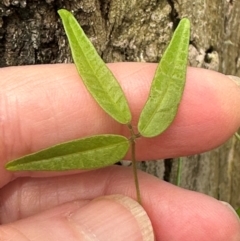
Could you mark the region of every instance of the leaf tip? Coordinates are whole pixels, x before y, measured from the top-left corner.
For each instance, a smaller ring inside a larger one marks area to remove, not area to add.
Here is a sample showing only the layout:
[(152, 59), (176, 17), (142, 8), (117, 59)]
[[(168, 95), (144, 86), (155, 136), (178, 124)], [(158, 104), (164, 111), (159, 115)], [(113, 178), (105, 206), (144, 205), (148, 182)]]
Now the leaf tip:
[(182, 28), (189, 31), (190, 29), (191, 23), (189, 19), (187, 18), (182, 18), (179, 23), (178, 27)]
[(65, 18), (65, 20), (69, 18), (71, 15), (72, 17), (72, 13), (69, 11), (65, 9), (60, 9), (57, 11), (61, 19), (64, 20)]
[(16, 166), (15, 168), (12, 164), (12, 162), (9, 162), (5, 164), (5, 169), (8, 171), (17, 171)]
[(59, 15), (63, 15), (69, 13), (67, 10), (63, 9), (60, 9), (57, 11)]
[(187, 18), (185, 17), (181, 19), (180, 22), (181, 22), (187, 25), (190, 25), (190, 20)]

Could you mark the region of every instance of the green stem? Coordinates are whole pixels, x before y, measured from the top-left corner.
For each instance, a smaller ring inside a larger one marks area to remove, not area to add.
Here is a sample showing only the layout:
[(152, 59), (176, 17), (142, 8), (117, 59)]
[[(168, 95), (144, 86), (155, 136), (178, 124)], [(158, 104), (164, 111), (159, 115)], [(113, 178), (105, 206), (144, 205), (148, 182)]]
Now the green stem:
[(135, 154), (135, 140), (133, 140), (131, 141), (132, 159), (132, 165), (134, 177), (134, 179), (136, 190), (137, 200), (140, 205), (142, 205), (140, 190), (139, 185), (138, 177), (137, 168)]
[(136, 191), (137, 200), (140, 205), (142, 205), (140, 190), (139, 185), (137, 169), (135, 153), (135, 144), (136, 146), (135, 140), (141, 136), (138, 132), (138, 134), (135, 134), (131, 124), (129, 122), (128, 127), (131, 134), (131, 139), (130, 137), (131, 145), (131, 158), (133, 171), (134, 177), (134, 179)]
[(179, 186), (180, 186), (181, 182), (181, 178), (182, 166), (182, 157), (179, 157), (178, 160), (178, 165), (177, 174), (177, 178), (176, 185)]
[(236, 131), (235, 135), (240, 142), (240, 136)]

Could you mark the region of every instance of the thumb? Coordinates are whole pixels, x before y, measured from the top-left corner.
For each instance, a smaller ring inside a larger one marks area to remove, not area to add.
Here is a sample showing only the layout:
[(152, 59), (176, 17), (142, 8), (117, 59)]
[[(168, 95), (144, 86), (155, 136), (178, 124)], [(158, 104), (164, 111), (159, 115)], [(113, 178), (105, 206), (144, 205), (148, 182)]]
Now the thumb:
[(121, 195), (113, 195), (109, 196), (105, 196), (83, 203), (73, 202), (59, 206), (53, 209), (31, 217), (14, 222), (15, 223), (6, 224), (0, 227), (0, 234), (1, 240), (9, 240), (36, 241), (40, 240), (51, 241), (58, 241), (62, 240), (75, 241), (79, 240), (84, 241), (90, 241), (94, 240), (103, 241), (111, 240), (118, 241), (122, 240), (141, 241), (153, 241), (154, 239), (153, 229), (150, 221), (144, 209), (134, 200)]

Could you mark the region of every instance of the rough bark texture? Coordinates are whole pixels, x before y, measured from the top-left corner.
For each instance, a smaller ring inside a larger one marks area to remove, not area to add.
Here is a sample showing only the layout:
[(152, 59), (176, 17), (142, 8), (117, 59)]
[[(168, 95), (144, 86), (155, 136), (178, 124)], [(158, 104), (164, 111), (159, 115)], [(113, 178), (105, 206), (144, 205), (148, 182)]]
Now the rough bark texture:
[[(57, 9), (64, 8), (72, 11), (99, 52), (106, 62), (132, 61), (151, 62), (158, 62), (180, 18), (185, 17), (190, 18), (192, 25), (191, 42), (189, 50), (190, 54), (189, 60), (190, 65), (212, 69), (228, 74), (240, 75), (240, 33), (239, 29), (240, 9), (240, 1), (230, 0), (194, 0), (186, 0), (96, 0), (0, 0), (0, 67), (8, 66), (68, 62), (72, 61), (64, 32), (57, 13)], [(181, 186), (208, 194), (215, 197), (229, 202), (235, 207), (240, 206), (240, 144), (233, 138), (223, 146), (210, 152), (185, 158), (183, 162), (183, 169)], [(144, 162), (138, 166), (142, 169), (168, 181), (175, 182), (176, 178), (177, 162), (171, 159), (163, 161)]]

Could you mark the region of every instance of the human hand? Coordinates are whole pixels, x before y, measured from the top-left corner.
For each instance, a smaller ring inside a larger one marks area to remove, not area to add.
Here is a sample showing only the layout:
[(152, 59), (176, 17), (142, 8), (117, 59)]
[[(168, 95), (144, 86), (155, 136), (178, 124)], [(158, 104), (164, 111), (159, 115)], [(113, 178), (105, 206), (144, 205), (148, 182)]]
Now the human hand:
[[(151, 240), (153, 227), (156, 241), (164, 240), (193, 241), (240, 241), (240, 222), (233, 212), (219, 201), (202, 194), (182, 189), (144, 173), (139, 173), (140, 185), (144, 210), (130, 198), (135, 198), (135, 188), (131, 168), (114, 166), (86, 172), (77, 171), (71, 172), (9, 172), (4, 169), (4, 164), (13, 159), (65, 141), (95, 134), (111, 133), (128, 135), (125, 129), (105, 114), (85, 89), (73, 65), (68, 63), (59, 65), (51, 65), (12, 67), (0, 69), (0, 217), (0, 240), (50, 240), (105, 240)], [(225, 76), (208, 70), (189, 68), (185, 90), (176, 118), (170, 128), (160, 136), (150, 139), (138, 139), (136, 154), (138, 160), (163, 158), (189, 155), (209, 150), (221, 144), (234, 134), (240, 124), (240, 88)], [(156, 66), (156, 64), (117, 63), (109, 66), (121, 84), (129, 102), (135, 125), (146, 99)]]

